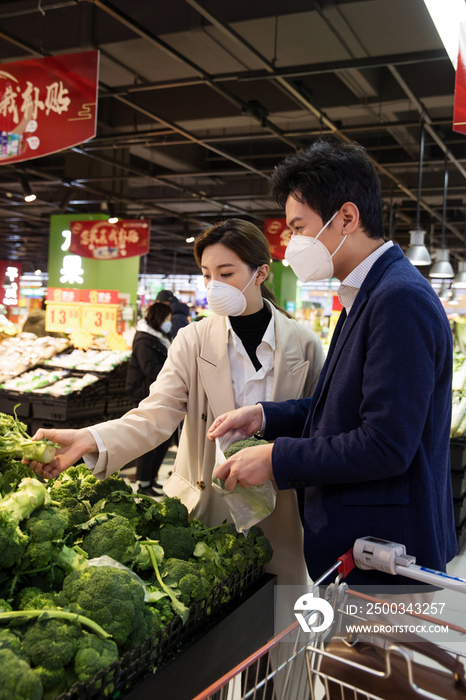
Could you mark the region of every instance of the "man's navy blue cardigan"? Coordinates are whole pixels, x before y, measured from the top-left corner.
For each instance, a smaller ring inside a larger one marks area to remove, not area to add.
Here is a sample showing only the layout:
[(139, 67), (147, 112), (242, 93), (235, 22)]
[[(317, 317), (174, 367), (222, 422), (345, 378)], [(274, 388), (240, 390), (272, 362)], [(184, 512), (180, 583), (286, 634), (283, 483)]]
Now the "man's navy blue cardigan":
[[(371, 268), (344, 323), (342, 317), (313, 397), (309, 399), (263, 404), (266, 420), (266, 439), (275, 439), (272, 456), (274, 478), (279, 489), (304, 489), (304, 548), (309, 573), (314, 580), (352, 546), (356, 538), (369, 535), (405, 544), (409, 554), (416, 556), (420, 565), (443, 570), (456, 551), (449, 455), (449, 440), (451, 416), (452, 335), (445, 312), (437, 296), (428, 283), (404, 256), (396, 244), (384, 253)], [(356, 570), (346, 579), (350, 583), (382, 583), (391, 585), (408, 579)]]

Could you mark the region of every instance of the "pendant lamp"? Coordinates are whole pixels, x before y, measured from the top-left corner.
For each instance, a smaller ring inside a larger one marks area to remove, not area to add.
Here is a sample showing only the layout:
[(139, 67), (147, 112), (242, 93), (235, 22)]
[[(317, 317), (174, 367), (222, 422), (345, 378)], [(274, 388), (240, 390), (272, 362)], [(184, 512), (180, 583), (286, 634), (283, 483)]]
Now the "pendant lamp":
[(448, 179), (447, 158), (445, 155), (444, 188), (442, 226), (442, 247), (436, 251), (436, 258), (437, 262), (434, 264), (429, 272), (430, 278), (451, 279), (455, 277), (451, 263), (449, 261), (449, 251), (446, 247), (445, 231), (446, 225), (447, 192), (448, 188)]
[(420, 223), (420, 204), (422, 185), (422, 175), (424, 152), (425, 133), (423, 123), (421, 129), (419, 164), (419, 174), (417, 199), (416, 220), (416, 228), (410, 231), (410, 246), (405, 254), (406, 258), (415, 266), (425, 266), (431, 264), (431, 256), (424, 242), (425, 231), (421, 230)]
[(466, 289), (466, 197), (465, 200), (465, 228), (464, 235), (463, 256), (463, 260), (459, 262), (458, 267), (458, 271), (454, 281), (454, 287), (461, 289)]

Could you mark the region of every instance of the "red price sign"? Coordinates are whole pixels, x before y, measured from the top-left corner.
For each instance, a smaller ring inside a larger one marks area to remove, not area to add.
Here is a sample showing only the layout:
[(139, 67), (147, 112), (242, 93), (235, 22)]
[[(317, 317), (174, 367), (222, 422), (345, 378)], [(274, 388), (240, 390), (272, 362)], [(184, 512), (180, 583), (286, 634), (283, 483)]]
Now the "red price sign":
[(49, 302), (46, 309), (46, 331), (59, 332), (67, 332), (70, 330), (78, 328), (81, 326), (81, 310), (80, 305), (74, 304), (64, 304)]
[(101, 334), (105, 331), (116, 331), (117, 313), (117, 307), (105, 304), (106, 305), (94, 305), (84, 306), (82, 312), (82, 328), (83, 328), (95, 334)]

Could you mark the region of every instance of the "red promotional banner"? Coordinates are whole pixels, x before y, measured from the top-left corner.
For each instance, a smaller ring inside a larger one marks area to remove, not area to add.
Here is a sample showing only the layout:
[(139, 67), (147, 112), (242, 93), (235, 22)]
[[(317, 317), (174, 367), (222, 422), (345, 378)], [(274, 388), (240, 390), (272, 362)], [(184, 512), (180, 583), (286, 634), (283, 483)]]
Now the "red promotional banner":
[(115, 224), (111, 224), (106, 221), (75, 221), (70, 224), (71, 235), (70, 252), (84, 257), (102, 260), (112, 260), (148, 254), (149, 249), (150, 229), (150, 220), (140, 219), (134, 220), (120, 220)]
[(83, 290), (74, 288), (69, 289), (67, 288), (51, 288), (47, 287), (46, 301), (61, 303), (77, 303), (82, 301), (82, 294)]
[(99, 51), (84, 52), (9, 63), (0, 65), (0, 163), (12, 163), (26, 160), (63, 150), (93, 138), (96, 132), (98, 68)]
[(466, 134), (466, 22), (460, 23), (459, 44), (459, 49), (458, 62), (456, 74), (453, 123), (453, 131)]
[(118, 290), (82, 290), (82, 302), (86, 303), (95, 304), (111, 304), (118, 305)]
[(268, 241), (270, 249), (271, 257), (275, 259), (283, 260), (285, 256), (285, 251), (290, 239), (291, 232), (286, 225), (286, 219), (282, 218), (280, 219), (266, 219), (264, 223), (264, 234)]

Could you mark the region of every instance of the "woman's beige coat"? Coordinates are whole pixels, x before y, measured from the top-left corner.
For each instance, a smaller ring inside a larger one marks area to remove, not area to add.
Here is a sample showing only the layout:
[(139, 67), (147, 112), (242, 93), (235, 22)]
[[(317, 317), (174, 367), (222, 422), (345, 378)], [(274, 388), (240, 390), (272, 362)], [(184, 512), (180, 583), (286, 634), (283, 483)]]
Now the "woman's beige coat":
[[(152, 384), (149, 396), (122, 418), (93, 426), (102, 438), (108, 453), (107, 471), (96, 476), (104, 478), (122, 467), (136, 457), (149, 451), (168, 438), (184, 418), (184, 423), (173, 473), (165, 485), (164, 490), (167, 496), (178, 496), (188, 509), (191, 518), (199, 518), (207, 527), (219, 524), (225, 519), (231, 520), (225, 501), (210, 487), (215, 458), (215, 446), (207, 437), (207, 430), (217, 416), (235, 408), (229, 360), (226, 321), (224, 317), (213, 315), (206, 319), (189, 325), (179, 331), (169, 351), (167, 360), (156, 381)], [(314, 390), (324, 359), (323, 349), (317, 336), (310, 330), (273, 309), (275, 328), (275, 355), (272, 400), (277, 401), (310, 396)], [(296, 491), (278, 491), (275, 512), (260, 524), (274, 547), (274, 558), (268, 568), (280, 576), (279, 583), (300, 584), (306, 580), (302, 541), (302, 527), (298, 513)]]

